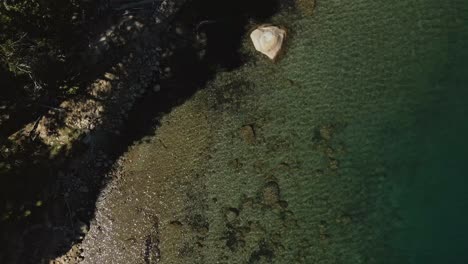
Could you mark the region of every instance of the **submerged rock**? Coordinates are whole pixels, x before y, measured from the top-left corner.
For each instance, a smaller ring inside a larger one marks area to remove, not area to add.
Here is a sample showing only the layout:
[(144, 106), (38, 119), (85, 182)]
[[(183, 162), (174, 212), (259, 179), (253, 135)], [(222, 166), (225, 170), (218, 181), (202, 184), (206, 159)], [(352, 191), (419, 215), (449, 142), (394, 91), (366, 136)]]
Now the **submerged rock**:
[(253, 125), (245, 125), (240, 129), (240, 133), (241, 137), (246, 143), (250, 144), (254, 144), (256, 141), (256, 136), (255, 131)]
[(262, 198), (264, 203), (268, 206), (273, 206), (277, 204), (280, 200), (280, 190), (279, 186), (277, 182), (272, 181), (267, 183), (264, 187), (262, 191)]

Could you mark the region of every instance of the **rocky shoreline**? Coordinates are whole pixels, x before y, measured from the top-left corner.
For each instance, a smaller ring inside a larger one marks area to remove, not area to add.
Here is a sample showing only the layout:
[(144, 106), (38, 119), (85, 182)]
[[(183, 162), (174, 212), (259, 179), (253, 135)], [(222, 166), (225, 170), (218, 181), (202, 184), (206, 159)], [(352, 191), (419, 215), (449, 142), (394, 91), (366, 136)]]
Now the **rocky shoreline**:
[[(108, 13), (116, 23), (112, 25), (101, 34), (95, 34), (96, 41), (90, 43), (91, 47), (83, 56), (89, 57), (90, 71), (102, 72), (101, 76), (90, 84), (84, 94), (62, 103), (9, 137), (10, 141), (16, 143), (2, 146), (5, 159), (18, 159), (28, 151), (29, 147), (36, 147), (36, 154), (28, 158), (44, 157), (42, 161), (28, 165), (33, 172), (35, 167), (41, 168), (50, 163), (55, 170), (49, 178), (38, 179), (46, 184), (37, 201), (25, 201), (32, 204), (31, 208), (21, 209), (22, 216), (15, 213), (3, 212), (2, 228), (2, 242), (6, 245), (0, 256), (1, 263), (49, 263), (48, 259), (58, 257), (50, 263), (77, 263), (82, 259), (80, 242), (89, 228), (89, 222), (93, 216), (95, 200), (107, 181), (106, 175), (114, 175), (119, 165), (118, 157), (130, 142), (122, 133), (129, 118), (129, 114), (142, 97), (157, 94), (162, 70), (160, 63), (163, 51), (160, 34), (165, 31), (172, 17), (183, 2), (163, 1), (151, 16), (137, 13), (132, 15)], [(108, 25), (108, 18), (102, 18), (103, 26)], [(124, 143), (116, 148), (115, 141)], [(159, 23), (154, 23), (155, 16), (159, 17)], [(39, 149), (35, 142), (40, 142)], [(122, 57), (119, 53), (128, 54)], [(41, 205), (35, 208), (34, 203)]]

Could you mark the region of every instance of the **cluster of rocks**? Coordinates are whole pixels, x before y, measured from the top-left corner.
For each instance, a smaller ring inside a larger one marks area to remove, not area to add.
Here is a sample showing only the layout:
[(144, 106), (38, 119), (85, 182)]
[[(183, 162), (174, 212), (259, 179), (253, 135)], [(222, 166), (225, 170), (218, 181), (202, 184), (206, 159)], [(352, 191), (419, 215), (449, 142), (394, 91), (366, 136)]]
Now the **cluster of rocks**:
[(345, 152), (345, 147), (341, 144), (337, 144), (333, 141), (333, 137), (339, 125), (333, 125), (330, 124), (326, 125), (322, 125), (316, 129), (315, 134), (313, 138), (315, 147), (321, 151), (327, 159), (328, 163), (328, 170), (335, 171), (339, 169), (339, 162), (338, 157)]

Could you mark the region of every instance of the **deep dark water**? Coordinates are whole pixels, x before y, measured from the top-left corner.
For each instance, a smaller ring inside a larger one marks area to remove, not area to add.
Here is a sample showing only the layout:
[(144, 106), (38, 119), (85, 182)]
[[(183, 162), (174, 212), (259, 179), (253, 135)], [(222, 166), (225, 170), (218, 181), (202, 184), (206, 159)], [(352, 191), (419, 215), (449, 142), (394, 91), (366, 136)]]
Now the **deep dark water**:
[(468, 79), (463, 74), (468, 68), (466, 61), (467, 56), (466, 52), (460, 52), (464, 54), (449, 63), (456, 67), (447, 67), (440, 74), (449, 77), (438, 84), (438, 100), (432, 103), (418, 118), (417, 124), (411, 132), (416, 135), (415, 139), (409, 144), (399, 148), (396, 153), (388, 154), (389, 160), (395, 160), (395, 155), (399, 155), (402, 160), (391, 169), (395, 174), (393, 185), (395, 201), (400, 211), (402, 219), (401, 227), (392, 237), (391, 245), (397, 248), (398, 253), (406, 257), (409, 263), (468, 263), (468, 190), (468, 138), (468, 124), (467, 119), (468, 115), (467, 92), (465, 88)]

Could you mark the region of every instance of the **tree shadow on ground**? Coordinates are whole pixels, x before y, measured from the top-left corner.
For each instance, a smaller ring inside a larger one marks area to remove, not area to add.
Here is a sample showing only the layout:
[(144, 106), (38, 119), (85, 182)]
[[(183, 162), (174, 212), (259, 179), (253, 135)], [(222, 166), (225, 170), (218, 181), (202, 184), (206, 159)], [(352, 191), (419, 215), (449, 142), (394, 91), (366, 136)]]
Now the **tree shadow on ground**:
[[(148, 25), (140, 30), (120, 33), (134, 35), (129, 42), (107, 46), (107, 54), (113, 57), (104, 62), (96, 62), (100, 67), (90, 67), (89, 76), (101, 76), (117, 62), (121, 64), (120, 68), (130, 72), (126, 78), (113, 80), (113, 85), (133, 86), (140, 79), (141, 93), (121, 122), (116, 121), (120, 109), (118, 104), (103, 108), (101, 123), (89, 132), (79, 134), (65, 147), (58, 150), (51, 147), (39, 138), (26, 138), (17, 149), (4, 156), (6, 166), (0, 173), (1, 198), (0, 244), (2, 248), (0, 255), (0, 263), (46, 263), (70, 251), (85, 235), (95, 212), (95, 204), (101, 191), (107, 185), (108, 175), (112, 173), (120, 156), (134, 143), (149, 135), (154, 135), (159, 117), (187, 100), (220, 70), (233, 70), (243, 64), (243, 58), (239, 51), (242, 39), (252, 23), (263, 23), (277, 11), (280, 3), (264, 0), (251, 2), (247, 0), (222, 2), (213, 0), (197, 0), (186, 3), (163, 31), (160, 26)], [(158, 67), (150, 69), (143, 58), (152, 57), (148, 61), (158, 60)], [(71, 262), (81, 259), (78, 248), (75, 257)], [(149, 21), (153, 18), (144, 16), (142, 20)], [(153, 50), (159, 50), (157, 54), (147, 54)], [(114, 96), (128, 96), (125, 92)], [(139, 75), (147, 76), (142, 80)], [(59, 123), (61, 127), (67, 124)]]

